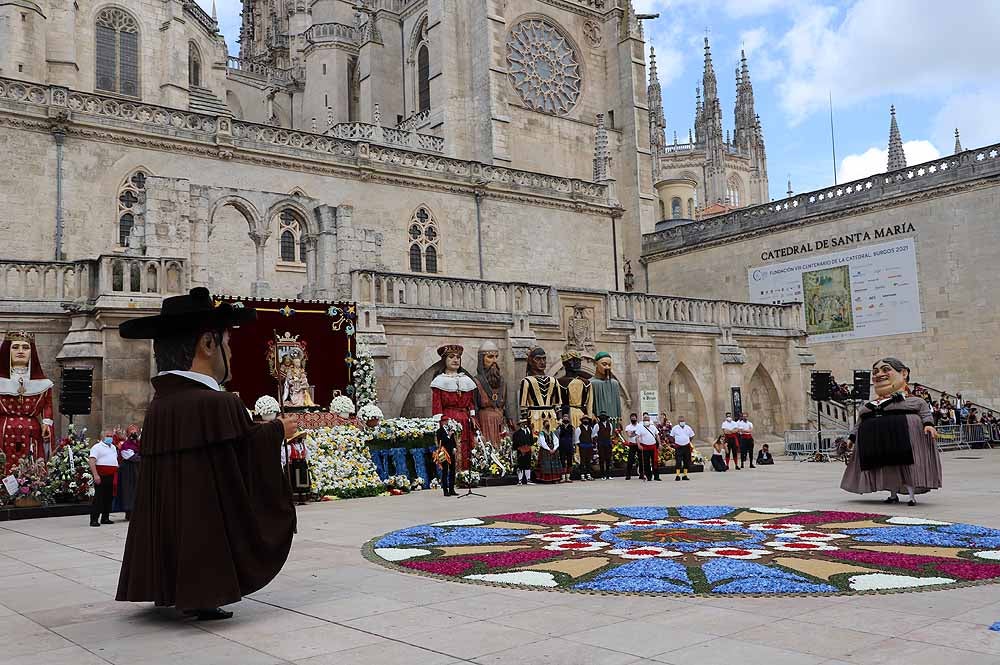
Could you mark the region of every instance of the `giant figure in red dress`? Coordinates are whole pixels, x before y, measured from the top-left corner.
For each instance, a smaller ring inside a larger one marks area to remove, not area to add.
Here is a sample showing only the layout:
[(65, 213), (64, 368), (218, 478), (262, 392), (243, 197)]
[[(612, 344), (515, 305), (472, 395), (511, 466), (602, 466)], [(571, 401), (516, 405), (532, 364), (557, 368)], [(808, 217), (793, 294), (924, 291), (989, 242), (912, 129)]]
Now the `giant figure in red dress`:
[(6, 460), (2, 475), (7, 475), (23, 456), (30, 455), (35, 458), (46, 456), (45, 441), (50, 441), (53, 415), (52, 394), (53, 383), (46, 378), (38, 358), (31, 334), (21, 331), (8, 333), (0, 347), (0, 441)]
[(474, 381), (461, 367), (461, 358), (465, 348), (456, 344), (441, 346), (437, 351), (442, 359), (443, 370), (434, 377), (431, 383), (432, 401), (432, 415), (441, 414), (443, 420), (450, 418), (462, 426), (457, 466), (458, 470), (469, 470), (473, 437), (475, 410), (475, 396), (477, 387)]

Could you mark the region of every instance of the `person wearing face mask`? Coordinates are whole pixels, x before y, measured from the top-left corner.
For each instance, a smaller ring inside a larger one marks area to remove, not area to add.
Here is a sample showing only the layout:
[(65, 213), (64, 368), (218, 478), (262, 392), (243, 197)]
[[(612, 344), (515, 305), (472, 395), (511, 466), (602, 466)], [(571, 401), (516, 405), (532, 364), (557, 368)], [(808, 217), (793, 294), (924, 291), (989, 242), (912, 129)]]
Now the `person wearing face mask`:
[(534, 442), (534, 438), (531, 431), (530, 422), (527, 417), (522, 417), (520, 424), (517, 430), (514, 434), (512, 443), (517, 452), (517, 461), (518, 479), (521, 485), (528, 485), (531, 479), (532, 448)]
[(542, 417), (542, 426), (539, 431), (537, 441), (539, 448), (537, 482), (548, 483), (555, 483), (560, 482), (563, 474), (563, 469), (559, 455), (559, 439), (557, 435), (552, 429), (548, 415)]
[(885, 503), (899, 503), (898, 493), (905, 491), (909, 497), (908, 506), (916, 505), (915, 495), (940, 488), (942, 484), (941, 463), (935, 440), (937, 436), (930, 407), (925, 400), (909, 393), (910, 369), (896, 358), (888, 357), (875, 362), (872, 369), (872, 380), (876, 397), (862, 406), (858, 413), (858, 423), (852, 435), (855, 441), (854, 451), (843, 475), (841, 488), (849, 492), (860, 494), (882, 491), (890, 491)]
[(728, 469), (731, 458), (734, 468), (740, 470), (739, 449), (740, 450), (738, 428), (737, 423), (731, 418), (731, 413), (727, 412), (724, 420), (721, 426), (725, 449), (725, 462)]
[[(638, 431), (641, 427), (638, 422), (638, 413), (630, 413), (630, 423), (625, 428), (625, 435), (628, 448), (628, 452), (626, 464), (625, 480), (631, 480), (633, 466), (637, 463), (639, 457), (638, 436)], [(640, 468), (640, 477), (644, 477)]]
[(746, 466), (748, 458), (750, 468), (755, 468), (754, 461), (754, 448), (755, 442), (753, 436), (753, 424), (746, 412), (740, 414), (740, 419), (736, 422), (739, 441), (740, 457), (740, 467)]
[(201, 620), (229, 619), (233, 613), (220, 608), (266, 586), (280, 571), (289, 553), (296, 523), (292, 492), (281, 466), (281, 445), (297, 433), (295, 421), (279, 417), (267, 423), (254, 423), (239, 397), (221, 388), (231, 378), (232, 354), (228, 340), (232, 329), (256, 319), (256, 311), (238, 304), (216, 303), (206, 288), (197, 287), (185, 295), (164, 298), (159, 315), (126, 320), (118, 328), (123, 339), (151, 340), (158, 372), (151, 380), (154, 391), (142, 429), (142, 466), (125, 546), (116, 600), (154, 603), (158, 606), (174, 606), (185, 615)]
[(652, 423), (648, 413), (643, 413), (642, 422), (636, 432), (636, 437), (641, 457), (640, 476), (648, 481), (660, 480), (655, 461), (655, 453), (658, 442), (658, 432), (656, 426)]
[(95, 491), (90, 514), (90, 527), (98, 527), (102, 524), (113, 524), (110, 514), (117, 484), (118, 462), (118, 450), (114, 443), (114, 438), (109, 432), (104, 438), (92, 447), (88, 460), (95, 487)]
[(688, 425), (684, 416), (680, 416), (677, 424), (672, 427), (670, 434), (674, 438), (675, 460), (675, 481), (684, 480), (689, 480), (688, 474), (691, 464), (691, 443), (695, 435), (694, 430)]
[(575, 447), (574, 442), (576, 435), (576, 429), (571, 422), (570, 417), (567, 413), (563, 418), (557, 430), (557, 436), (559, 444), (559, 453), (560, 459), (563, 469), (562, 480), (568, 483), (572, 482), (571, 476), (574, 462), (575, 452)]
[(594, 434), (596, 441), (599, 460), (599, 476), (605, 480), (610, 480), (610, 475), (612, 464), (613, 446), (614, 424), (610, 419), (607, 413), (601, 412), (598, 418), (598, 421), (594, 428)]

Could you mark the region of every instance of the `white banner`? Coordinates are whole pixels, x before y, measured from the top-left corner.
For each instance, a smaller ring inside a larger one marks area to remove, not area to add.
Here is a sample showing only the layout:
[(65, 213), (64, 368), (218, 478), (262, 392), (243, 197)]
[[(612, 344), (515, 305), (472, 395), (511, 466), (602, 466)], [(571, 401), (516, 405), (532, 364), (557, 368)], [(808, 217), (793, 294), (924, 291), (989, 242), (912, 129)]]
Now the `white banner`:
[(894, 242), (858, 247), (850, 250), (748, 269), (750, 300), (757, 303), (772, 303), (803, 302), (805, 311), (806, 331), (812, 342), (865, 338), (922, 331), (914, 238), (906, 238)]

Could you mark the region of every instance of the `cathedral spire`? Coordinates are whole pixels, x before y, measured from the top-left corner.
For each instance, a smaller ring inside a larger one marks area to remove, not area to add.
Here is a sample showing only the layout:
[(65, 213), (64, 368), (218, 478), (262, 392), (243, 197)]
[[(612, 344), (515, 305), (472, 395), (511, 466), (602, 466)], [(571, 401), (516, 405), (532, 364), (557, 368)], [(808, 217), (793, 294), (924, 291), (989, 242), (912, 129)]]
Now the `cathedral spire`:
[(960, 135), (959, 130), (957, 127), (954, 132), (955, 138), (954, 153), (957, 154), (963, 151), (963, 149), (960, 140)]
[(787, 181), (787, 191), (786, 193), (789, 198), (793, 196), (793, 191), (790, 176), (789, 177)]
[(717, 82), (712, 61), (710, 46), (707, 35), (704, 39), (704, 69), (703, 76), (704, 106), (709, 109), (717, 98)]
[(218, 21), (216, 4), (215, 0), (213, 0), (212, 5), (212, 10), (211, 15), (214, 22), (218, 23)]
[(906, 160), (900, 132), (897, 123), (894, 105), (890, 107), (891, 118), (888, 151), (887, 171), (892, 171), (906, 167)]
[(665, 118), (663, 110), (662, 93), (656, 66), (655, 48), (650, 47), (650, 58), (649, 81), (647, 91), (647, 96), (649, 107), (649, 137), (652, 162), (652, 173), (654, 182), (659, 181), (660, 169), (660, 157), (665, 151)]
[(748, 151), (752, 142), (754, 141), (757, 128), (753, 89), (745, 51), (741, 51), (741, 65), (737, 74), (737, 81), (734, 142), (737, 148), (743, 151)]

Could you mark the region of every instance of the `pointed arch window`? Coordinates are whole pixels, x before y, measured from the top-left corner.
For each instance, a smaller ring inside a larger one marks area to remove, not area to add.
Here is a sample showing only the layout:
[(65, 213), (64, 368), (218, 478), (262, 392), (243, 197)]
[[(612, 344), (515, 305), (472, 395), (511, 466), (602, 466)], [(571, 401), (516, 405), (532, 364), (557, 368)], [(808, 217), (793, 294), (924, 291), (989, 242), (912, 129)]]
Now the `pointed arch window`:
[(144, 208), (146, 179), (148, 174), (143, 170), (137, 170), (123, 181), (118, 191), (117, 202), (117, 243), (120, 248), (128, 247), (130, 236), (139, 216)]
[(409, 79), (412, 83), (411, 94), (417, 112), (424, 112), (429, 110), (431, 106), (430, 91), (430, 59), (428, 35), (428, 20), (425, 14), (418, 22), (416, 29), (411, 34), (408, 59), (408, 65), (410, 69)]
[(417, 60), (418, 78), (418, 110), (422, 112), (430, 109), (430, 93), (429, 70), (429, 50), (427, 45), (424, 44), (419, 47)]
[(278, 214), (279, 234), (279, 245), (280, 261), (287, 263), (303, 263), (305, 259), (305, 224), (297, 212), (289, 208), (285, 208)]
[(189, 86), (202, 86), (201, 79), (202, 65), (201, 56), (197, 46), (192, 41), (189, 45)]
[(98, 91), (109, 92), (131, 97), (140, 97), (139, 84), (139, 30), (138, 23), (132, 15), (118, 7), (108, 7), (98, 14), (95, 25), (95, 66), (96, 75), (95, 86)]
[(435, 274), (440, 271), (439, 234), (437, 224), (427, 206), (420, 206), (414, 213), (408, 225), (409, 262), (410, 272), (424, 272)]

